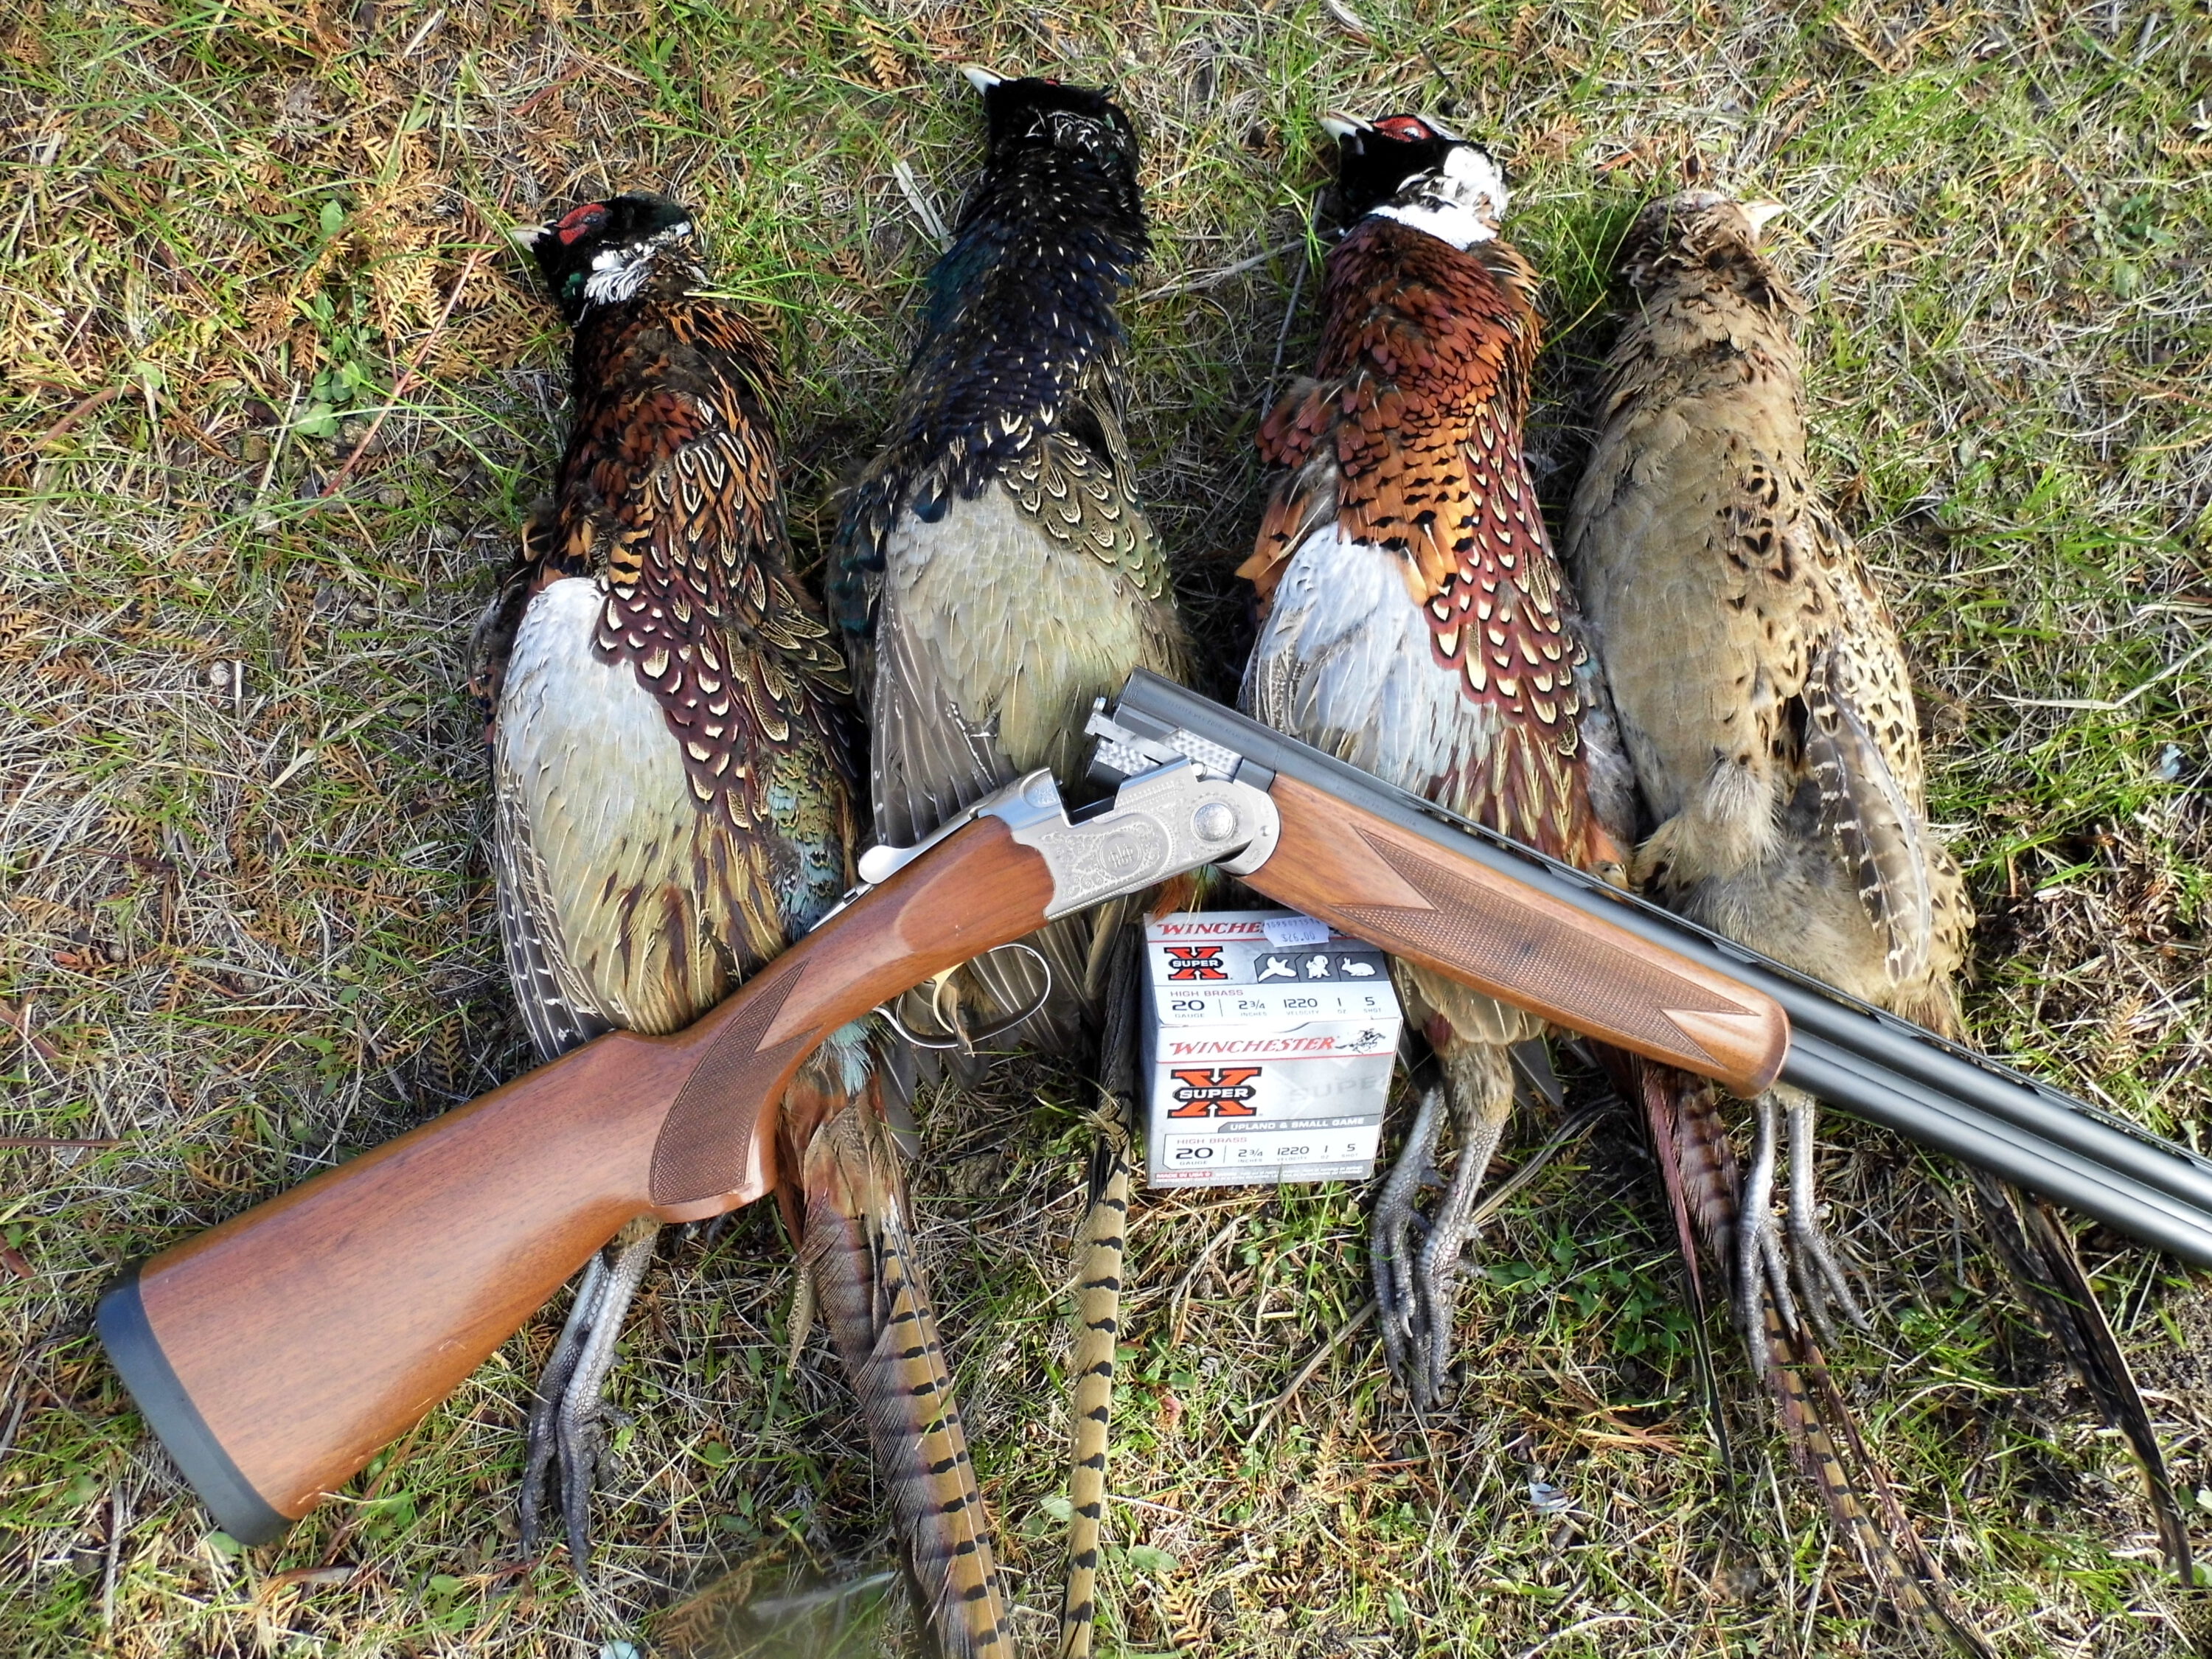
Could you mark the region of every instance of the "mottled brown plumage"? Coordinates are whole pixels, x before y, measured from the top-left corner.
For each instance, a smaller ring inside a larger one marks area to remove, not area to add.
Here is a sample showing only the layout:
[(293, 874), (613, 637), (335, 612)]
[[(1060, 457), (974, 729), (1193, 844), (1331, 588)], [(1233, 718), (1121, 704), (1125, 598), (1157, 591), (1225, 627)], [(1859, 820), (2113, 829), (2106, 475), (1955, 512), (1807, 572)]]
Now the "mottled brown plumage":
[[(589, 204), (533, 236), (532, 245), (574, 331), (572, 429), (551, 506), (526, 532), (524, 566), (504, 586), (479, 636), (492, 725), (500, 907), (510, 972), (542, 1059), (613, 1027), (664, 1032), (690, 1023), (820, 919), (849, 888), (855, 808), (845, 665), (819, 607), (793, 579), (769, 398), (774, 368), (767, 344), (740, 313), (705, 297), (689, 211), (652, 197)], [(865, 1030), (842, 1030), (803, 1066), (784, 1104), (782, 1168), (799, 1182), (781, 1194), (887, 1470), (927, 1626), (947, 1654), (990, 1654), (1002, 1640), (985, 1520), (936, 1347), (933, 1321), (905, 1238), (904, 1198), (881, 1126), (891, 1073)], [(656, 1227), (641, 1217), (583, 1279), (533, 1411), (523, 1502), (526, 1540), (534, 1535), (539, 1490), (557, 1452), (573, 1560), (583, 1567), (604, 1383), (624, 1310), (650, 1260)]]
[[(1316, 374), (1289, 392), (1262, 423), (1260, 447), (1278, 473), (1247, 574), (1258, 588), (1266, 615), (1243, 688), (1246, 708), (1256, 717), (1413, 791), (1584, 867), (1617, 865), (1619, 854), (1601, 820), (1624, 817), (1623, 778), (1520, 447), (1539, 330), (1531, 267), (1496, 234), (1506, 191), (1482, 151), (1414, 117), (1370, 124), (1332, 119), (1340, 140), (1340, 209), (1357, 221), (1329, 257), (1323, 287), (1324, 326)], [(1373, 1257), (1387, 1352), (1420, 1407), (1437, 1397), (1450, 1352), (1454, 1285), (1476, 1190), (1511, 1105), (1510, 1046), (1541, 1035), (1542, 1022), (1419, 969), (1393, 964), (1402, 997), (1440, 1057), (1462, 1144), (1455, 1170), (1413, 1266), (1412, 1196), (1428, 1177), (1435, 1117), (1423, 1114), (1377, 1207)]]
[[(1863, 999), (1952, 1037), (1960, 1030), (1956, 983), (1972, 917), (1959, 866), (1927, 824), (1923, 762), (1907, 667), (1895, 627), (1856, 548), (1810, 489), (1796, 323), (1804, 304), (1757, 248), (1758, 217), (1723, 198), (1698, 191), (1648, 208), (1630, 233), (1621, 259), (1629, 308), (1607, 368), (1596, 443), (1571, 510), (1565, 552), (1654, 829), (1636, 852), (1635, 878), (1660, 902)], [(1729, 1274), (1746, 1340), (1776, 1373), (1776, 1331), (1801, 1351), (1812, 1340), (1796, 1316), (1798, 1293), (1818, 1326), (1829, 1295), (1860, 1316), (1815, 1216), (1812, 1101), (1794, 1090), (1763, 1097)], [(1978, 1179), (1992, 1243), (2145, 1466), (2169, 1552), (2185, 1565), (2188, 1547), (2141, 1400), (2064, 1227), (2047, 1205)], [(1771, 1210), (1778, 1115), (1790, 1122), (1791, 1178), (1786, 1254)]]

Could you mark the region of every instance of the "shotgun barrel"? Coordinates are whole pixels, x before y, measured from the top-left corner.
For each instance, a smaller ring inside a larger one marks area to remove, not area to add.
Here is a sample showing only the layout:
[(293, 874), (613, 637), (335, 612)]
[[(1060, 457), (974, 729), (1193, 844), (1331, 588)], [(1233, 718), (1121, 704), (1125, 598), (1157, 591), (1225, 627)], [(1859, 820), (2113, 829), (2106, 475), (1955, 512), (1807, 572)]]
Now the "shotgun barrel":
[[(2212, 1160), (2112, 1114), (1835, 990), (1813, 978), (1165, 680), (1139, 670), (1094, 727), (1102, 736), (1093, 769), (1105, 781), (1178, 752), (1231, 779), (1262, 784), (1285, 806), (1285, 778), (1628, 933), (1769, 1000), (1788, 1015), (1791, 1036), (1779, 1079), (1946, 1154), (1976, 1165), (2197, 1266), (2212, 1266)], [(1303, 907), (1351, 933), (1374, 937), (1358, 918), (1330, 914), (1328, 895), (1305, 894)], [(1276, 896), (1265, 866), (1247, 882)], [(1556, 1022), (1592, 1034), (1571, 1017)]]

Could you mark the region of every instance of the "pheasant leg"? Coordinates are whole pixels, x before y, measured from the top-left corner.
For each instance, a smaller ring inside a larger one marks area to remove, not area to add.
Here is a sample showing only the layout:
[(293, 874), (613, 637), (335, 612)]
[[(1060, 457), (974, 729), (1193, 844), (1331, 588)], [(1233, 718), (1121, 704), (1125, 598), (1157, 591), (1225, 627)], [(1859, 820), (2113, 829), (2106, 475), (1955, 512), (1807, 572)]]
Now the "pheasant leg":
[(589, 1504), (605, 1442), (603, 1388), (613, 1365), (621, 1324), (652, 1258), (659, 1226), (644, 1217), (625, 1226), (612, 1247), (611, 1262), (604, 1253), (587, 1268), (568, 1323), (540, 1384), (532, 1418), (522, 1509), (526, 1549), (536, 1547), (538, 1504), (549, 1465), (557, 1468), (559, 1492), (572, 1565), (580, 1574), (587, 1567), (590, 1552)]
[(1790, 1146), (1791, 1184), (1787, 1219), (1792, 1254), (1807, 1311), (1822, 1340), (1833, 1346), (1834, 1334), (1828, 1314), (1828, 1298), (1832, 1296), (1852, 1324), (1864, 1330), (1869, 1322), (1850, 1286), (1819, 1218), (1814, 1175), (1816, 1101), (1810, 1096), (1792, 1089), (1784, 1095)]
[(1415, 1195), (1435, 1175), (1432, 1161), (1443, 1103), (1442, 1089), (1431, 1088), (1422, 1095), (1409, 1137), (1382, 1187), (1371, 1224), (1370, 1267), (1386, 1360), (1393, 1377), (1410, 1389), (1416, 1303), (1413, 1284), (1414, 1232), (1428, 1224), (1414, 1206)]
[(556, 1421), (559, 1405), (593, 1322), (608, 1273), (605, 1255), (596, 1253), (585, 1268), (556, 1346), (539, 1378), (529, 1418), (525, 1471), (519, 1499), (519, 1521), (522, 1547), (526, 1554), (535, 1554), (538, 1544), (540, 1505), (556, 1450)]
[(1461, 1142), (1449, 1184), (1431, 1222), (1421, 1252), (1417, 1285), (1416, 1330), (1425, 1346), (1412, 1391), (1416, 1409), (1426, 1410), (1442, 1398), (1455, 1345), (1457, 1291), (1463, 1267), (1462, 1252), (1473, 1228), (1476, 1197), (1504, 1127), (1504, 1114), (1486, 1109), (1486, 1104), (1454, 1100)]
[[(1466, 1243), (1473, 1229), (1476, 1197), (1510, 1110), (1514, 1085), (1506, 1050), (1495, 1043), (1449, 1040), (1438, 1048), (1445, 1085), (1423, 1097), (1412, 1135), (1384, 1187), (1373, 1228), (1374, 1272), (1386, 1351), (1394, 1376), (1405, 1386), (1417, 1411), (1426, 1411), (1442, 1397), (1454, 1347), (1456, 1294)], [(1460, 1144), (1449, 1179), (1437, 1176), (1433, 1163), (1441, 1108), (1449, 1108)], [(1429, 1183), (1442, 1186), (1443, 1194), (1432, 1216), (1423, 1218), (1412, 1206), (1417, 1190)], [(1427, 1235), (1416, 1252), (1412, 1236), (1417, 1229)]]
[(1744, 1176), (1736, 1229), (1735, 1291), (1739, 1323), (1753, 1354), (1768, 1351), (1762, 1287), (1772, 1294), (1785, 1330), (1794, 1334), (1802, 1328), (1773, 1211), (1772, 1199), (1779, 1129), (1779, 1106), (1772, 1091), (1761, 1093), (1756, 1103), (1756, 1125), (1750, 1166)]

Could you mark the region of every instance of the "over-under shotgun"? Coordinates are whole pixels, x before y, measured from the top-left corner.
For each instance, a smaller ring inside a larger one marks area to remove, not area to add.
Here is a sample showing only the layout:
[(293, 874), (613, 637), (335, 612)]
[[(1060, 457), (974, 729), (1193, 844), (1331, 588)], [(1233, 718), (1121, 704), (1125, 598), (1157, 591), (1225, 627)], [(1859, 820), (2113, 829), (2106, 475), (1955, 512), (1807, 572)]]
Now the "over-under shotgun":
[(1161, 679), (1140, 672), (1095, 722), (1097, 776), (1119, 787), (1111, 800), (1070, 816), (1047, 772), (1011, 784), (912, 849), (873, 848), (860, 862), (866, 887), (703, 1020), (672, 1037), (613, 1033), (143, 1264), (102, 1300), (100, 1333), (142, 1411), (225, 1528), (246, 1542), (270, 1540), (445, 1397), (632, 1216), (691, 1220), (748, 1204), (774, 1185), (779, 1103), (799, 1061), (831, 1031), (950, 966), (1021, 938), (1048, 919), (1213, 862), (1267, 896), (1585, 1036), (1755, 1093), (1779, 1077), (2197, 1263), (2212, 1264), (2212, 1163), (1826, 988)]

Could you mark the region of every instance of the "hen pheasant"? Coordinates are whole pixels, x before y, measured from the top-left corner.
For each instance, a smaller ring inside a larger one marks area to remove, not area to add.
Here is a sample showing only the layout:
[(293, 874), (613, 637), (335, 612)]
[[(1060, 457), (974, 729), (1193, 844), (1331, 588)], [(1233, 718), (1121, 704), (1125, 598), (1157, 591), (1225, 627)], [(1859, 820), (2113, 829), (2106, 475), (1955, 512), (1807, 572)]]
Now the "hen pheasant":
[[(1133, 127), (1103, 91), (969, 70), (988, 118), (987, 158), (947, 248), (929, 273), (927, 305), (885, 443), (854, 491), (842, 520), (831, 594), (870, 728), (875, 832), (891, 845), (914, 842), (969, 802), (1032, 769), (1048, 766), (1069, 797), (1086, 789), (1080, 763), (1089, 711), (1138, 667), (1184, 679), (1188, 652), (1161, 545), (1140, 504), (1124, 422), (1123, 335), (1115, 301), (1149, 251)], [(1054, 921), (1018, 949), (971, 963), (905, 1001), (902, 1018), (966, 1048), (994, 1035), (1048, 1051), (1079, 1052), (1097, 1029), (1103, 1003), (1125, 993), (1109, 969), (1134, 957), (1114, 948), (1133, 899)], [(1075, 1469), (1067, 1653), (1085, 1652), (1114, 1358), (1121, 1217), (1129, 1191), (1121, 1123), (1109, 1101), (1097, 1158), (1077, 1355)]]
[[(1632, 824), (1626, 775), (1547, 533), (1521, 446), (1539, 333), (1533, 269), (1498, 234), (1509, 192), (1490, 155), (1431, 120), (1401, 114), (1375, 122), (1328, 118), (1340, 146), (1339, 209), (1352, 227), (1327, 259), (1318, 369), (1280, 399), (1262, 422), (1260, 447), (1278, 474), (1253, 554), (1241, 571), (1256, 585), (1265, 618), (1243, 684), (1245, 708), (1255, 718), (1577, 866), (1612, 870), (1621, 857), (1607, 823)], [(1440, 1396), (1452, 1348), (1455, 1282), (1480, 1183), (1508, 1117), (1515, 1088), (1508, 1050), (1543, 1033), (1540, 1020), (1401, 963), (1393, 971), (1408, 1012), (1437, 1054), (1459, 1143), (1456, 1164), (1416, 1255), (1416, 1191), (1429, 1178), (1441, 1126), (1431, 1093), (1376, 1206), (1371, 1258), (1387, 1355), (1419, 1408)]]
[[(1596, 444), (1572, 504), (1565, 546), (1653, 829), (1634, 855), (1635, 880), (1659, 902), (1845, 991), (1950, 1037), (1960, 1030), (1955, 982), (1967, 949), (1972, 912), (1958, 865), (1929, 827), (1914, 702), (1899, 636), (1857, 550), (1808, 487), (1801, 363), (1794, 326), (1803, 304), (1756, 246), (1771, 207), (1698, 191), (1651, 204), (1633, 225), (1621, 256), (1630, 307), (1606, 368)], [(1772, 1358), (1778, 1324), (1787, 1347), (1810, 1353), (1829, 1298), (1863, 1317), (1816, 1215), (1814, 1100), (1779, 1087), (1757, 1101), (1751, 1158), (1729, 1234), (1734, 1302), (1752, 1352)], [(1980, 1176), (1976, 1182), (1991, 1243), (2144, 1466), (2169, 1552), (2186, 1572), (2188, 1545), (2143, 1405), (2065, 1228), (2050, 1206)], [(1647, 1078), (1664, 1121), (1715, 1121), (1718, 1102), (1694, 1079)], [(1771, 1192), (1785, 1121), (1790, 1163), (1786, 1224), (1777, 1227)]]
[[(526, 532), (524, 557), (479, 630), (496, 794), (495, 850), (500, 916), (510, 975), (541, 1060), (614, 1027), (659, 1033), (689, 1024), (816, 921), (848, 891), (855, 813), (845, 666), (821, 610), (793, 579), (769, 400), (775, 368), (768, 345), (739, 313), (708, 298), (690, 211), (657, 197), (626, 195), (580, 207), (544, 229), (522, 233), (574, 331), (573, 425), (550, 512)], [(805, 1066), (785, 1102), (780, 1199), (867, 1417), (929, 1626), (947, 1653), (1003, 1651), (986, 1522), (908, 1232), (901, 1171), (882, 1117), (894, 1079), (870, 1032), (848, 1026)], [(534, 1541), (541, 1486), (556, 1462), (573, 1562), (586, 1563), (590, 1492), (603, 1438), (601, 1393), (623, 1313), (651, 1258), (655, 1224), (642, 1218), (584, 1275), (532, 1411), (522, 1501), (525, 1538)]]

